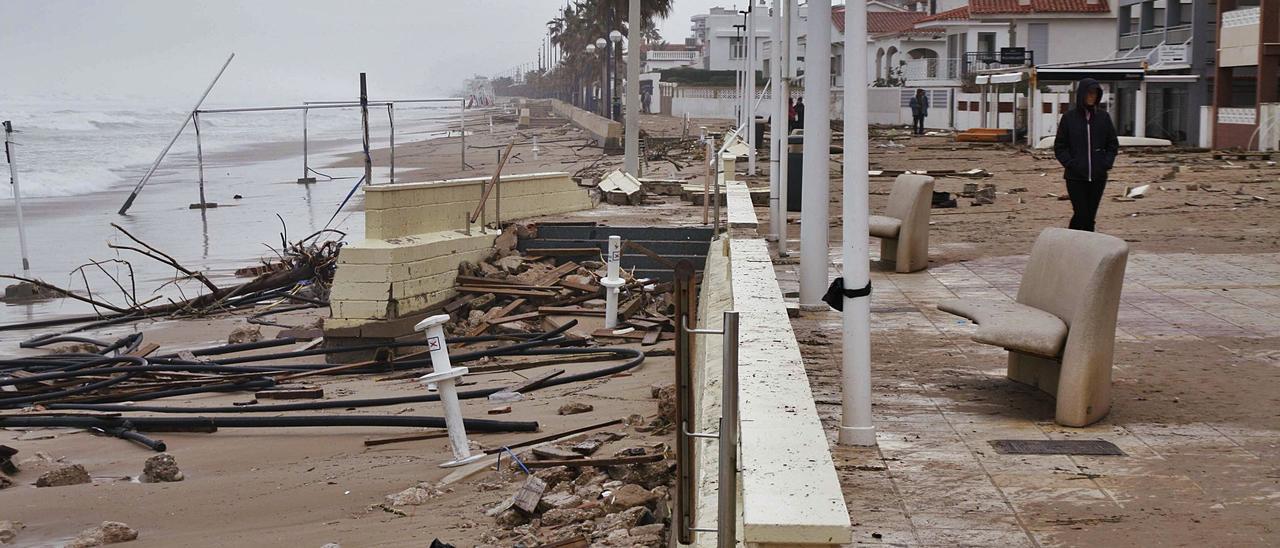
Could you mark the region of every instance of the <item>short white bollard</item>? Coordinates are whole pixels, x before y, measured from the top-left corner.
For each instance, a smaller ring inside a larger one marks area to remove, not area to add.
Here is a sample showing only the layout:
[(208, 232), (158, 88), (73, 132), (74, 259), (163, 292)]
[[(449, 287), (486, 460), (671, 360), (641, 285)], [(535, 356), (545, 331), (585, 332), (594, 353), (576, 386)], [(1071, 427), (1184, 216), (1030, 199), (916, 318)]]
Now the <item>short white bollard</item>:
[(534, 135), (533, 140), (532, 152), (534, 160), (538, 158), (540, 150), (538, 143), (538, 137)]
[(415, 327), (415, 331), (425, 331), (426, 341), (432, 362), (433, 373), (422, 376), (417, 379), (424, 385), (435, 384), (445, 411), (445, 419), (450, 445), (455, 459), (444, 463), (440, 467), (454, 467), (475, 462), (486, 457), (483, 453), (472, 455), (469, 446), (455, 385), (456, 380), (469, 372), (466, 367), (452, 368), (442, 325), (451, 318), (447, 315), (436, 315), (419, 322)]
[(618, 295), (620, 287), (625, 283), (623, 279), (619, 277), (619, 273), (621, 250), (621, 236), (609, 236), (609, 241), (607, 261), (608, 266), (607, 277), (603, 278), (600, 283), (606, 290), (606, 303), (605, 328), (610, 329), (617, 327), (618, 321)]

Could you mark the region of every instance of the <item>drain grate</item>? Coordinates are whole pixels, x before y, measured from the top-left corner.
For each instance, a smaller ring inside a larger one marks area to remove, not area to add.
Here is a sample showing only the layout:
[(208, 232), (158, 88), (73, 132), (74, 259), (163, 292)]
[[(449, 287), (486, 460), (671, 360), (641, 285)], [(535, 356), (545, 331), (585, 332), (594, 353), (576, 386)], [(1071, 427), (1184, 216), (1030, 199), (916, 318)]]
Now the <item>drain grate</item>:
[(1105, 455), (1126, 456), (1114, 443), (1103, 440), (990, 440), (989, 442), (999, 454), (1055, 455)]

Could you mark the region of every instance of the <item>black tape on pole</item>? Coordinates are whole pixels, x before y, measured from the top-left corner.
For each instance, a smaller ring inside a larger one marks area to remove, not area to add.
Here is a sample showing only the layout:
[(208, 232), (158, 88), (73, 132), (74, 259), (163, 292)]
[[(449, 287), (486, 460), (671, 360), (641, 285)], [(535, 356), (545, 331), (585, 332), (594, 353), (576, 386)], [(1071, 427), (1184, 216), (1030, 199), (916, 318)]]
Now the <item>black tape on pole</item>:
[(843, 300), (845, 297), (852, 298), (868, 297), (871, 293), (871, 284), (869, 280), (866, 286), (860, 289), (849, 289), (845, 288), (843, 277), (837, 277), (831, 284), (823, 299), (832, 309), (839, 311), (843, 311)]

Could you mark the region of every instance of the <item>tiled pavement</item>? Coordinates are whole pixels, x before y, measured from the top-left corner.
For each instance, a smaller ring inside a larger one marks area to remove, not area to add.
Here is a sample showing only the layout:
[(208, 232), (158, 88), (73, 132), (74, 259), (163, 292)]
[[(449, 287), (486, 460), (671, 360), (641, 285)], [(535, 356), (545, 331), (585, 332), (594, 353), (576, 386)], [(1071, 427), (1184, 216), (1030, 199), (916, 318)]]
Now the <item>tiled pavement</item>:
[[(840, 317), (834, 312), (807, 313), (793, 320), (819, 408), (833, 441), (833, 452), (855, 528), (855, 544), (1022, 546), (1130, 545), (1257, 546), (1280, 544), (1280, 389), (1280, 254), (1134, 254), (1130, 256), (1120, 310), (1112, 414), (1097, 425), (1076, 429), (1054, 425), (1050, 397), (1004, 378), (1005, 351), (970, 341), (973, 325), (936, 309), (937, 301), (958, 297), (1014, 298), (1026, 256), (1001, 257), (932, 266), (928, 271), (906, 275), (873, 270), (873, 407), (880, 444), (870, 449), (837, 447), (833, 438), (839, 418)], [(1068, 439), (1106, 439), (1123, 449), (1125, 457), (1013, 456), (996, 454), (987, 442), (994, 439)], [(775, 266), (785, 295), (795, 296), (798, 265)]]

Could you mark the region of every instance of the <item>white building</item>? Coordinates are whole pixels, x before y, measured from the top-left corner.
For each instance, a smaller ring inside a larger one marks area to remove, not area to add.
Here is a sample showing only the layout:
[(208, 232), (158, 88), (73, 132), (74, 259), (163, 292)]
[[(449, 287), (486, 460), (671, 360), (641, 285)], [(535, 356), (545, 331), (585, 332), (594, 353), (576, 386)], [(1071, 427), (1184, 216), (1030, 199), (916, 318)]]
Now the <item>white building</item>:
[[(691, 17), (692, 25), (691, 29), (695, 43), (701, 50), (702, 68), (710, 70), (741, 70), (745, 56), (747, 36), (743, 14), (737, 10), (719, 7), (713, 7), (708, 14), (701, 14)], [(756, 34), (757, 51), (771, 39), (772, 20), (768, 3), (763, 0), (752, 0), (758, 3), (755, 8)], [(757, 71), (767, 71), (762, 54), (755, 67)]]
[(654, 45), (647, 47), (644, 51), (641, 70), (642, 73), (650, 73), (668, 69), (688, 67), (703, 68), (703, 57), (699, 48), (685, 45)]

